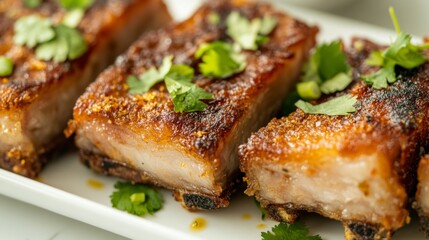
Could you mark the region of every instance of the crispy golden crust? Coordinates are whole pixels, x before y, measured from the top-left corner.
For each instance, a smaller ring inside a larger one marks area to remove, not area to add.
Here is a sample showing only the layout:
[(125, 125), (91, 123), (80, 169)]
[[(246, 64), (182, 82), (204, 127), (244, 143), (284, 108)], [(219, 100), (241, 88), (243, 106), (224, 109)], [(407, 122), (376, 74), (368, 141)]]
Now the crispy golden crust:
[[(116, 64), (103, 73), (79, 100), (74, 111), (74, 119), (78, 122), (82, 122), (86, 119), (95, 118), (105, 119), (117, 126), (125, 126), (137, 132), (141, 129), (151, 126), (154, 136), (160, 136), (161, 130), (166, 141), (175, 141), (190, 153), (195, 153), (204, 158), (216, 161), (217, 152), (224, 143), (226, 136), (236, 125), (238, 121), (249, 108), (249, 100), (257, 96), (259, 90), (268, 84), (266, 80), (272, 78), (284, 65), (286, 59), (293, 57), (293, 48), (297, 46), (310, 38), (314, 39), (316, 29), (310, 28), (302, 23), (275, 10), (269, 5), (260, 3), (254, 4), (227, 3), (222, 1), (208, 4), (203, 7), (190, 19), (173, 27), (160, 30), (147, 35), (142, 38), (131, 47), (128, 52), (117, 60)], [(159, 66), (164, 56), (175, 55), (175, 63), (189, 64), (197, 68), (198, 63), (193, 56), (200, 43), (206, 42), (217, 39), (231, 41), (224, 33), (225, 29), (223, 21), (232, 10), (236, 10), (250, 18), (259, 17), (265, 14), (272, 15), (279, 19), (279, 24), (270, 37), (270, 42), (255, 53), (247, 53), (248, 65), (244, 73), (233, 76), (227, 79), (210, 80), (197, 73), (197, 85), (214, 94), (214, 100), (208, 101), (209, 105), (203, 112), (185, 113), (174, 113), (171, 99), (165, 88), (164, 84), (160, 84), (153, 88), (147, 93), (142, 95), (130, 95), (127, 91), (126, 79), (130, 74), (139, 75), (150, 67)], [(218, 12), (222, 17), (222, 25), (212, 25), (206, 20), (206, 16), (213, 11)]]
[(41, 91), (45, 91), (58, 82), (62, 81), (66, 75), (72, 75), (78, 73), (87, 63), (92, 52), (99, 41), (103, 41), (103, 36), (106, 36), (113, 25), (121, 23), (115, 20), (125, 12), (133, 11), (140, 4), (147, 5), (154, 1), (139, 0), (97, 0), (92, 7), (88, 10), (78, 28), (82, 31), (90, 49), (79, 59), (69, 62), (59, 63), (38, 61), (35, 58), (33, 50), (27, 48), (14, 45), (12, 40), (13, 34), (13, 24), (20, 17), (33, 14), (52, 17), (54, 22), (60, 22), (65, 13), (63, 9), (58, 6), (58, 1), (54, 0), (49, 0), (43, 1), (42, 5), (35, 9), (30, 9), (23, 7), (23, 1), (11, 0), (1, 0), (0, 5), (0, 55), (5, 55), (13, 59), (15, 66), (14, 74), (8, 78), (1, 79), (0, 84), (0, 111), (10, 111), (23, 108), (31, 103), (41, 95)]
[[(317, 115), (305, 114), (299, 109), (287, 117), (272, 120), (268, 125), (252, 135), (247, 144), (243, 145), (240, 150), (242, 158), (241, 164), (242, 170), (246, 171), (247, 162), (255, 161), (254, 156), (265, 161), (301, 161), (301, 159), (321, 159), (316, 156), (330, 155), (329, 149), (336, 149), (338, 143), (332, 140), (341, 139), (338, 150), (341, 155), (348, 156), (362, 154), (372, 146), (378, 146), (380, 151), (386, 154), (390, 164), (395, 170), (393, 174), (405, 185), (409, 193), (415, 190), (416, 177), (416, 168), (421, 147), (427, 147), (428, 133), (428, 125), (423, 123), (429, 121), (428, 111), (429, 101), (426, 100), (429, 92), (429, 64), (425, 64), (417, 69), (408, 71), (398, 69), (399, 80), (386, 89), (380, 90), (369, 87), (364, 83), (358, 80), (358, 76), (374, 70), (367, 66), (363, 61), (371, 50), (375, 50), (376, 45), (366, 42), (367, 48), (361, 52), (351, 51), (349, 57), (357, 82), (346, 91), (337, 95), (349, 93), (357, 97), (356, 112), (348, 115), (331, 117), (324, 115)], [(318, 155), (310, 158), (303, 157), (309, 153)], [(309, 164), (323, 164), (317, 161)], [(310, 149), (318, 149), (318, 151), (310, 151)], [(330, 142), (323, 141), (328, 138)]]
[[(323, 159), (340, 155), (346, 157), (350, 157), (368, 154), (377, 146), (377, 152), (383, 155), (386, 160), (384, 169), (393, 169), (393, 171), (373, 172), (392, 182), (390, 187), (401, 186), (397, 189), (390, 189), (402, 203), (398, 213), (398, 219), (386, 219), (382, 221), (383, 226), (377, 223), (351, 219), (342, 219), (339, 215), (309, 206), (298, 206), (287, 203), (281, 206), (274, 206), (261, 198), (263, 202), (277, 220), (285, 219), (279, 215), (279, 210), (287, 217), (293, 217), (298, 210), (313, 211), (335, 219), (343, 220), (350, 239), (370, 239), (374, 236), (390, 238), (391, 234), (408, 220), (407, 213), (408, 196), (413, 196), (416, 185), (416, 171), (422, 149), (428, 149), (429, 132), (427, 123), (429, 119), (428, 111), (429, 107), (428, 95), (429, 91), (429, 63), (412, 70), (396, 69), (399, 80), (386, 89), (378, 90), (370, 87), (358, 79), (360, 75), (367, 74), (376, 70), (363, 63), (370, 51), (382, 48), (368, 41), (360, 40), (365, 42), (365, 48), (361, 51), (353, 49), (349, 51), (349, 61), (353, 68), (355, 81), (348, 89), (338, 95), (349, 93), (357, 97), (356, 112), (345, 116), (310, 115), (304, 113), (299, 109), (286, 117), (272, 120), (268, 125), (252, 135), (246, 144), (240, 146), (240, 169), (248, 175), (251, 167), (273, 164), (283, 165), (287, 162), (301, 163), (309, 166), (308, 175), (316, 174), (319, 166), (324, 164)], [(246, 193), (258, 196), (259, 188), (263, 188), (252, 178), (247, 178), (249, 186)], [(329, 96), (319, 101), (323, 101), (334, 96)]]

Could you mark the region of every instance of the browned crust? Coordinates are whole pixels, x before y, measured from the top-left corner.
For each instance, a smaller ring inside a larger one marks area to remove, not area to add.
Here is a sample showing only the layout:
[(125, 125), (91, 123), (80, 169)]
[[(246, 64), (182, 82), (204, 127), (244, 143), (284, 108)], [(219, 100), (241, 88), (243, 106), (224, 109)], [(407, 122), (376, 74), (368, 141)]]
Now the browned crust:
[(30, 9), (23, 7), (23, 0), (2, 0), (0, 3), (0, 30), (1, 34), (0, 43), (0, 55), (6, 55), (14, 60), (15, 66), (13, 75), (0, 81), (0, 111), (5, 112), (24, 108), (33, 102), (40, 96), (42, 91), (47, 91), (53, 85), (57, 84), (67, 76), (73, 75), (81, 71), (88, 62), (90, 56), (100, 41), (103, 41), (103, 37), (108, 36), (112, 25), (122, 23), (117, 19), (122, 17), (127, 12), (131, 12), (136, 9), (141, 9), (140, 5), (148, 7), (156, 1), (161, 7), (160, 0), (151, 1), (145, 0), (97, 0), (92, 7), (88, 10), (78, 28), (82, 31), (89, 46), (88, 50), (83, 56), (76, 60), (62, 63), (47, 62), (43, 62), (36, 60), (33, 50), (23, 47), (13, 45), (13, 24), (20, 17), (33, 14), (45, 16), (51, 16), (55, 22), (59, 22), (65, 13), (63, 9), (58, 6), (58, 1), (54, 0), (45, 0), (37, 9)]
[[(105, 175), (116, 176), (135, 183), (149, 183), (160, 187), (169, 188), (169, 186), (163, 185), (161, 181), (159, 181), (146, 173), (138, 170), (121, 162), (118, 162), (105, 156), (86, 151), (81, 150), (80, 155), (81, 161), (88, 167), (97, 172)], [(210, 195), (187, 191), (182, 189), (173, 189), (173, 194), (176, 200), (181, 202), (186, 209), (191, 210), (210, 210), (220, 208), (228, 207), (231, 194), (236, 190), (240, 183), (238, 175), (233, 178), (233, 179), (220, 195)]]
[[(205, 5), (190, 19), (180, 24), (154, 32), (143, 37), (131, 47), (127, 53), (119, 58), (115, 65), (106, 70), (78, 101), (74, 111), (75, 127), (79, 128), (79, 124), (96, 119), (106, 120), (117, 126), (125, 127), (139, 133), (144, 128), (147, 135), (158, 139), (161, 134), (164, 140), (169, 143), (179, 144), (185, 152), (213, 161), (215, 165), (225, 140), (250, 106), (250, 100), (256, 98), (260, 91), (270, 83), (267, 79), (272, 79), (283, 67), (297, 49), (302, 49), (302, 44), (310, 42), (314, 43), (315, 28), (311, 28), (263, 3), (246, 4), (235, 1), (214, 1)], [(160, 65), (164, 56), (175, 55), (175, 63), (185, 63), (197, 68), (198, 63), (193, 56), (200, 43), (217, 39), (231, 41), (224, 33), (224, 23), (215, 26), (206, 21), (206, 17), (212, 10), (221, 14), (223, 21), (232, 10), (237, 10), (249, 18), (258, 17), (268, 14), (278, 18), (279, 24), (270, 37), (270, 42), (255, 53), (246, 52), (248, 59), (248, 66), (244, 72), (226, 79), (220, 79), (210, 80), (197, 73), (196, 84), (214, 95), (214, 100), (208, 101), (209, 106), (202, 112), (184, 113), (176, 113), (173, 109), (173, 103), (163, 84), (159, 84), (147, 93), (140, 95), (129, 95), (125, 79), (130, 75), (139, 75), (148, 68)]]
[[(310, 159), (319, 159), (323, 156), (329, 156), (329, 149), (339, 147), (339, 153), (344, 156), (356, 156), (377, 146), (378, 152), (384, 154), (389, 163), (384, 169), (393, 169), (393, 171), (378, 173), (403, 187), (403, 191), (396, 190), (398, 199), (402, 199), (403, 212), (407, 213), (408, 196), (413, 196), (416, 188), (416, 171), (422, 149), (428, 149), (429, 132), (427, 123), (429, 120), (427, 94), (429, 90), (429, 62), (413, 70), (397, 69), (399, 81), (382, 90), (377, 90), (368, 86), (359, 80), (359, 76), (376, 70), (363, 62), (372, 50), (381, 48), (370, 41), (359, 40), (364, 42), (365, 47), (361, 52), (351, 48), (349, 55), (349, 61), (354, 70), (355, 83), (345, 91), (336, 95), (349, 93), (357, 97), (356, 112), (345, 116), (328, 117), (330, 116), (305, 114), (299, 109), (287, 117), (272, 120), (268, 125), (252, 135), (248, 142), (240, 147), (241, 165), (241, 170), (247, 174), (251, 165), (256, 166), (267, 164), (290, 162), (298, 162), (305, 158), (308, 165), (314, 165), (316, 170), (319, 162)], [(355, 221), (351, 219), (341, 219), (337, 216), (325, 212), (321, 209), (310, 209), (306, 206), (293, 206), (293, 210), (307, 210), (317, 212), (328, 217), (345, 221), (348, 226), (359, 226), (350, 228), (348, 234), (360, 232), (371, 235), (373, 231), (376, 236), (390, 236), (399, 226), (379, 226), (371, 222), (364, 223)], [(247, 193), (259, 197), (258, 188), (262, 187), (248, 178), (249, 187)], [(407, 220), (407, 214), (402, 214), (400, 219), (395, 219), (394, 222), (405, 224)], [(360, 238), (356, 235), (356, 239), (374, 239), (364, 237)], [(329, 138), (329, 142), (321, 141)]]

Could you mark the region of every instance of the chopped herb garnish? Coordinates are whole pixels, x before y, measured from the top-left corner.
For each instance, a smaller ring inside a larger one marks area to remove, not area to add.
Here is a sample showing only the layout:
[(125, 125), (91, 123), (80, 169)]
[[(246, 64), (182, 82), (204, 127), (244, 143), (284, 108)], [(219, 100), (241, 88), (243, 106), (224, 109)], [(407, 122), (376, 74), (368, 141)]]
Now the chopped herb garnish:
[(257, 207), (261, 212), (261, 219), (264, 220), (265, 220), (267, 215), (267, 211), (261, 206), (260, 202), (255, 199), (254, 200)]
[(395, 41), (384, 52), (378, 51), (373, 51), (366, 61), (368, 65), (381, 67), (378, 71), (372, 74), (362, 77), (363, 80), (374, 88), (379, 89), (386, 88), (389, 83), (393, 83), (397, 81), (395, 70), (395, 66), (400, 66), (406, 69), (412, 69), (421, 65), (427, 61), (427, 57), (423, 54), (423, 49), (429, 49), (429, 44), (419, 46), (411, 44), (411, 35), (401, 32), (396, 15), (395, 14), (393, 8), (390, 8), (389, 11), (394, 25), (398, 35)]
[(208, 20), (210, 24), (215, 25), (219, 24), (220, 23), (220, 19), (221, 19), (219, 14), (216, 12), (211, 12), (208, 16)]
[(64, 8), (68, 10), (77, 9), (82, 9), (84, 10), (88, 8), (93, 4), (94, 0), (59, 0), (60, 5)]
[(172, 65), (173, 56), (168, 56), (163, 59), (163, 62), (159, 69), (151, 68), (139, 77), (132, 76), (128, 77), (127, 82), (129, 88), (129, 92), (133, 94), (140, 94), (146, 92), (157, 83), (164, 81), (166, 85), (167, 89), (171, 96), (174, 104), (174, 110), (177, 112), (186, 112), (203, 111), (207, 105), (207, 104), (200, 100), (204, 100), (213, 99), (213, 95), (196, 86), (192, 81), (194, 74), (194, 70), (190, 67), (186, 65)]
[(35, 15), (31, 15), (29, 16), (23, 17), (19, 19), (15, 22), (14, 29), (15, 33), (13, 39), (15, 44), (20, 45), (25, 45), (30, 48), (34, 48), (37, 44), (46, 42), (53, 39), (55, 36), (55, 32), (49, 19), (45, 19)]
[(84, 17), (85, 11), (82, 9), (74, 9), (69, 11), (63, 16), (62, 22), (63, 24), (72, 28), (76, 28)]
[(272, 228), (271, 231), (261, 233), (262, 240), (322, 240), (322, 238), (318, 235), (314, 236), (310, 236), (308, 228), (302, 223), (299, 222), (294, 224), (280, 223)]
[(0, 56), (0, 77), (5, 77), (10, 76), (13, 72), (14, 66), (13, 61), (9, 58), (4, 56)]
[(77, 30), (68, 26), (61, 24), (54, 28), (55, 34), (55, 38), (47, 42), (40, 44), (36, 49), (36, 55), (38, 59), (45, 60), (53, 60), (56, 62), (62, 62), (68, 60), (73, 60), (78, 58), (84, 54), (87, 50), (87, 46), (86, 42), (81, 33)]
[(40, 6), (42, 2), (42, 0), (24, 0), (23, 2), (25, 7), (31, 8), (35, 8)]
[(163, 205), (163, 199), (161, 194), (155, 189), (151, 187), (144, 185), (137, 185), (125, 182), (117, 182), (114, 186), (116, 190), (110, 197), (111, 201), (113, 207), (127, 212), (139, 216), (144, 216), (148, 214), (153, 215), (157, 211), (161, 209)]
[(195, 58), (203, 60), (199, 65), (199, 69), (202, 74), (207, 77), (226, 78), (232, 75), (240, 72), (244, 70), (246, 66), (245, 58), (243, 55), (236, 53), (231, 45), (225, 42), (219, 41), (214, 41), (216, 42), (206, 43), (201, 45), (195, 54)]
[(342, 96), (334, 98), (330, 100), (323, 103), (317, 105), (313, 105), (307, 102), (300, 100), (294, 104), (305, 113), (310, 114), (320, 114), (332, 116), (341, 115), (347, 115), (348, 113), (352, 113), (356, 111), (354, 106), (357, 101), (357, 97), (347, 94)]
[(227, 34), (242, 48), (248, 50), (257, 50), (259, 46), (263, 44), (268, 40), (266, 36), (270, 34), (277, 25), (277, 20), (273, 17), (269, 16), (265, 16), (261, 19), (262, 18), (255, 18), (250, 21), (235, 10), (229, 14), (226, 21), (227, 29)]
[(297, 88), (298, 94), (305, 99), (318, 99), (321, 95), (321, 93), (328, 94), (344, 90), (352, 81), (350, 67), (347, 62), (345, 53), (342, 50), (340, 41), (335, 41), (328, 44), (323, 44), (317, 47), (310, 59), (306, 64), (303, 69), (302, 82), (298, 83)]
[(301, 99), (297, 91), (292, 91), (292, 92), (287, 95), (287, 96), (283, 101), (281, 109), (281, 116), (286, 116), (296, 110), (296, 108), (295, 103), (299, 100)]

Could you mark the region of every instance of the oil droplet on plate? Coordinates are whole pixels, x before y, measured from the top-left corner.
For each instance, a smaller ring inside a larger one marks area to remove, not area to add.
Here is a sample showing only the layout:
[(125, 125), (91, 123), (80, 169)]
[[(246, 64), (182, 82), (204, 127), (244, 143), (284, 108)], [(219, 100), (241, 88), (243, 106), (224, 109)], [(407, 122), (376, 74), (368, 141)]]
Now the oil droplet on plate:
[(266, 228), (267, 226), (268, 225), (264, 224), (261, 223), (257, 225), (257, 228), (261, 230)]
[(191, 230), (196, 232), (201, 231), (206, 227), (207, 223), (205, 219), (203, 218), (197, 217), (199, 218), (197, 218), (192, 222), (190, 226)]
[(246, 213), (242, 215), (242, 219), (245, 220), (249, 220), (251, 217), (251, 215), (247, 213)]
[(95, 189), (100, 190), (98, 189), (103, 189), (104, 187), (104, 183), (101, 182), (97, 180), (92, 179), (88, 179), (87, 181), (87, 185), (92, 188)]

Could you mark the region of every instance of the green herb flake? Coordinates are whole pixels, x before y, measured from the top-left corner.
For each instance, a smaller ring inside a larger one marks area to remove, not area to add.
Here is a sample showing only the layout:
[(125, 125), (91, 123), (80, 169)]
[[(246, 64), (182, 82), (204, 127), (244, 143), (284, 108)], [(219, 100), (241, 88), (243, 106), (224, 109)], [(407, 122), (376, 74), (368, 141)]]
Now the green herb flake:
[(254, 197), (254, 201), (257, 207), (261, 212), (261, 220), (265, 220), (267, 216), (267, 212), (261, 205), (259, 201), (257, 201)]
[(210, 13), (207, 17), (208, 22), (213, 25), (217, 25), (219, 24), (221, 19), (220, 15), (216, 12), (210, 12)]
[(261, 19), (262, 18), (257, 18), (249, 20), (236, 11), (232, 11), (228, 16), (226, 20), (227, 30), (227, 34), (239, 45), (244, 49), (249, 50), (257, 50), (260, 45), (267, 42), (268, 38), (266, 36), (270, 34), (277, 25), (277, 20), (273, 17), (269, 16), (265, 16)]
[(29, 16), (23, 17), (19, 19), (15, 22), (14, 29), (15, 33), (13, 39), (15, 44), (20, 45), (24, 45), (30, 48), (34, 48), (37, 44), (46, 42), (52, 40), (55, 36), (55, 32), (53, 28), (50, 20), (42, 18), (36, 15), (31, 15)]
[(199, 69), (202, 74), (207, 77), (226, 78), (243, 71), (245, 69), (246, 65), (245, 57), (243, 55), (236, 53), (231, 45), (225, 42), (219, 41), (214, 41), (216, 42), (202, 44), (197, 51), (195, 55), (197, 59), (202, 59), (202, 61), (199, 65)]
[(422, 50), (429, 49), (429, 44), (419, 46), (411, 44), (411, 35), (401, 32), (398, 21), (393, 8), (388, 8), (394, 25), (398, 35), (395, 41), (383, 52), (378, 50), (371, 53), (365, 63), (371, 66), (381, 66), (380, 70), (372, 74), (362, 76), (362, 79), (369, 85), (377, 89), (387, 88), (389, 83), (393, 83), (397, 81), (395, 70), (395, 66), (400, 66), (407, 69), (412, 69), (421, 65), (428, 60), (427, 59)]
[(13, 72), (14, 66), (13, 61), (9, 58), (4, 56), (0, 56), (0, 77), (5, 77), (10, 76)]
[(343, 115), (347, 115), (348, 113), (352, 113), (356, 111), (354, 106), (357, 101), (357, 97), (347, 94), (342, 96), (334, 98), (318, 105), (313, 105), (307, 102), (300, 100), (294, 104), (295, 106), (302, 110), (304, 113), (311, 114), (320, 114), (332, 116)]
[(62, 22), (63, 24), (72, 28), (76, 28), (79, 24), (83, 18), (85, 13), (83, 9), (74, 9), (69, 11), (63, 16)]
[(328, 44), (319, 45), (311, 56), (308, 62), (303, 66), (303, 73), (301, 78), (302, 82), (298, 83), (297, 88), (299, 95), (304, 99), (318, 99), (321, 95), (321, 93), (328, 94), (343, 90), (352, 82), (351, 71), (351, 67), (347, 64), (346, 56), (342, 49), (340, 41), (335, 41)]
[(213, 95), (196, 86), (196, 85), (191, 82), (194, 77), (194, 70), (190, 67), (186, 65), (173, 65), (173, 56), (168, 56), (163, 59), (163, 62), (159, 69), (151, 68), (139, 77), (132, 76), (128, 76), (127, 83), (129, 87), (129, 92), (133, 94), (140, 94), (146, 92), (157, 83), (164, 81), (172, 99), (174, 106), (174, 112), (186, 112), (203, 111), (208, 105), (200, 100), (206, 100), (213, 99)]
[(322, 240), (322, 239), (319, 235), (313, 236), (309, 236), (309, 231), (307, 227), (302, 223), (298, 223), (300, 222), (294, 224), (280, 223), (272, 228), (271, 231), (261, 233), (262, 240)]
[(112, 207), (119, 209), (138, 216), (144, 216), (148, 214), (152, 215), (163, 207), (163, 199), (161, 194), (155, 189), (151, 187), (144, 185), (137, 185), (125, 182), (117, 182), (113, 187), (117, 190), (110, 196)]
[(60, 5), (64, 8), (68, 10), (78, 9), (82, 9), (85, 10), (91, 6), (93, 4), (94, 0), (59, 0)]
[(40, 6), (42, 2), (42, 0), (24, 0), (23, 2), (25, 7), (30, 8), (36, 8)]
[(81, 33), (77, 30), (69, 27), (63, 24), (61, 24), (54, 28), (56, 37), (51, 40), (43, 43), (39, 45), (36, 49), (36, 58), (47, 61), (52, 60), (56, 62), (63, 62), (67, 60), (73, 60), (78, 58), (86, 52), (88, 47), (86, 42)]

